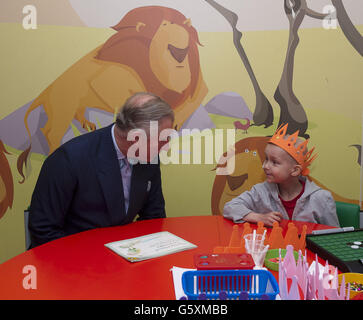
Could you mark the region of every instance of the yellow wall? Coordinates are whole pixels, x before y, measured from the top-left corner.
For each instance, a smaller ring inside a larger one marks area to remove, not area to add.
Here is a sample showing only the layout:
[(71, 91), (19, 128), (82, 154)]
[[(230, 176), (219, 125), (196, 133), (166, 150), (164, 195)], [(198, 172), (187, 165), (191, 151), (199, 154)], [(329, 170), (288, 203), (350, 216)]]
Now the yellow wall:
[[(312, 175), (341, 195), (350, 198), (359, 199), (359, 186), (360, 166), (356, 163), (357, 151), (349, 145), (362, 143), (362, 81), (363, 67), (361, 57), (350, 45), (340, 30), (302, 29), (299, 33), (301, 40), (296, 54), (294, 78), (294, 90), (304, 107), (309, 119), (309, 133), (311, 137), (311, 144), (316, 146), (319, 155), (312, 168)], [(2, 47), (0, 63), (0, 85), (3, 89), (0, 96), (0, 119), (32, 100), (68, 67), (91, 50), (103, 42), (114, 32), (110, 29), (102, 29), (82, 27), (39, 26), (36, 32), (24, 30), (20, 24), (9, 24), (1, 23), (0, 28), (0, 40)], [(209, 91), (204, 104), (216, 95), (224, 91), (232, 91), (240, 93), (253, 113), (255, 98), (251, 82), (233, 45), (231, 33), (199, 33), (200, 40), (203, 45), (199, 50), (203, 74)], [(215, 174), (213, 165), (169, 165), (162, 167), (164, 195), (166, 200), (167, 215), (172, 216), (210, 214), (210, 197)], [(242, 41), (261, 87), (274, 108), (275, 118), (274, 125), (278, 121), (279, 107), (273, 99), (273, 95), (281, 75), (287, 45), (288, 31), (268, 31), (246, 32)], [(44, 156), (33, 154), (31, 158), (32, 173), (23, 185), (16, 183), (20, 178), (16, 170), (16, 158), (20, 151), (7, 147), (12, 154), (7, 156), (14, 176), (14, 205), (0, 221), (0, 263), (24, 251), (24, 234), (23, 211), (28, 205)], [(275, 125), (267, 129), (251, 127), (247, 135), (240, 133), (236, 134), (238, 139), (250, 136), (271, 134), (275, 130)], [(219, 116), (211, 116), (218, 128), (232, 128), (233, 120)], [(357, 28), (363, 33), (363, 25)]]

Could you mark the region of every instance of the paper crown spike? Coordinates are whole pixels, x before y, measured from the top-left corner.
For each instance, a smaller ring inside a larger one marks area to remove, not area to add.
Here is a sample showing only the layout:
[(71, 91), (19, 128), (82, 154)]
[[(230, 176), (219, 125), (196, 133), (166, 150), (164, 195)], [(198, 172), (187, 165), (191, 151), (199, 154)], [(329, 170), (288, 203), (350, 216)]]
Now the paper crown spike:
[(307, 146), (309, 140), (306, 140), (300, 143), (296, 146), (297, 141), (298, 143), (299, 136), (298, 138), (299, 131), (294, 132), (293, 134), (287, 135), (288, 124), (282, 124), (276, 131), (275, 133), (268, 142), (278, 146), (287, 152), (290, 156), (296, 160), (298, 164), (302, 166), (302, 172), (301, 174), (305, 176), (309, 174), (309, 170), (308, 167), (311, 163), (317, 156), (317, 154), (313, 155), (314, 147), (308, 151)]

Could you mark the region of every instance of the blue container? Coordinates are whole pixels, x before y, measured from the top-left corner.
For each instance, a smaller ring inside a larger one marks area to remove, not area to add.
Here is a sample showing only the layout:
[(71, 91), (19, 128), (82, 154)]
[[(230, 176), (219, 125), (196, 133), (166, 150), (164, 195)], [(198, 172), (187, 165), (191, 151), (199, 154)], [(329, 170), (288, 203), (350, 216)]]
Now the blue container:
[(272, 273), (266, 270), (200, 270), (196, 271), (188, 271), (183, 273), (182, 278), (182, 286), (189, 300), (196, 300), (202, 295), (207, 299), (219, 299), (221, 295), (226, 295), (227, 299), (241, 299), (257, 300), (264, 299), (275, 300), (276, 296), (279, 292), (278, 284)]

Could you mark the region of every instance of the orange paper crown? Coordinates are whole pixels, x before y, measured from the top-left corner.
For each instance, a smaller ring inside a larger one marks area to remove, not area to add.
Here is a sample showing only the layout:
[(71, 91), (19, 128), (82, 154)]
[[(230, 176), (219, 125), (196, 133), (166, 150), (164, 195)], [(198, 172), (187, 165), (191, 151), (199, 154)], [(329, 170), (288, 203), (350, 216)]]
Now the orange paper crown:
[(315, 158), (316, 158), (317, 154), (312, 155), (315, 148), (314, 147), (309, 151), (307, 151), (307, 145), (309, 140), (305, 140), (305, 141), (296, 146), (295, 145), (297, 141), (299, 130), (285, 138), (285, 136), (288, 128), (288, 124), (282, 124), (268, 142), (278, 146), (284, 150), (297, 161), (298, 164), (302, 166), (302, 175), (307, 176), (309, 173), (309, 169), (307, 168)]

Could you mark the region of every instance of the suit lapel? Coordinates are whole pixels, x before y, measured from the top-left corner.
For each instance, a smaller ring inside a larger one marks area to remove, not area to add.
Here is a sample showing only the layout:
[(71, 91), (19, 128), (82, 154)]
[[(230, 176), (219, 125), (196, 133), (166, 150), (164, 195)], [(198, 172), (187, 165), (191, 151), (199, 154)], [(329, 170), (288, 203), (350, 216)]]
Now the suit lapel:
[(102, 131), (97, 150), (95, 154), (94, 161), (95, 168), (103, 193), (110, 216), (112, 226), (113, 225), (118, 224), (126, 217), (124, 202), (124, 196), (120, 168), (116, 152), (114, 148), (111, 133), (112, 125)]

